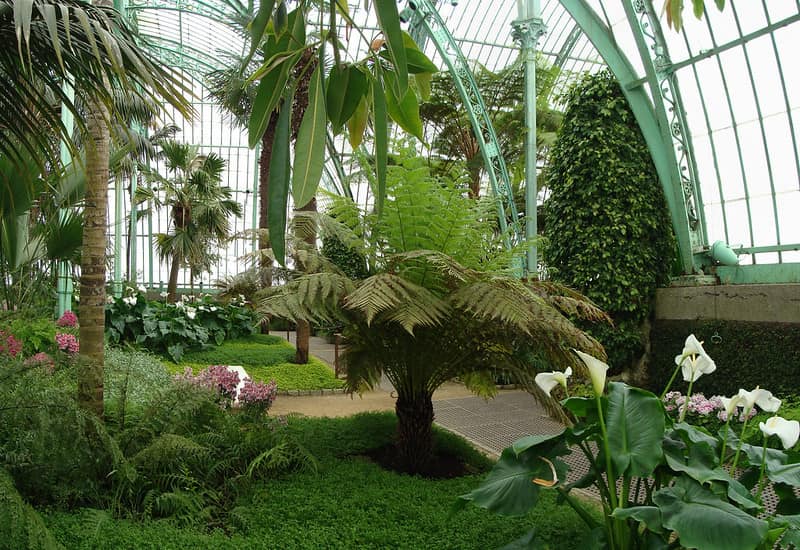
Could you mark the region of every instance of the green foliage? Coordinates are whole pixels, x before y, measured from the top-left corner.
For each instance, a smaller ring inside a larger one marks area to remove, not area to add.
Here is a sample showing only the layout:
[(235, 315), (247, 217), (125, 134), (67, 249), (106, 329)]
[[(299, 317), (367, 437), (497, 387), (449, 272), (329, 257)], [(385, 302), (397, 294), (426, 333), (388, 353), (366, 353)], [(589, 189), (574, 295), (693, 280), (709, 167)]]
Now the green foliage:
[(322, 240), (322, 255), (329, 260), (341, 270), (347, 276), (354, 279), (361, 279), (367, 276), (367, 268), (365, 258), (354, 249), (345, 245), (340, 239), (333, 235), (325, 235)]
[[(319, 473), (299, 472), (256, 486), (239, 500), (242, 519), (248, 530), (238, 529), (228, 538), (218, 531), (204, 533), (192, 528), (178, 528), (172, 523), (104, 519), (94, 530), (94, 514), (84, 511), (77, 514), (50, 513), (44, 517), (53, 533), (65, 546), (76, 549), (125, 547), (134, 549), (151, 547), (174, 549), (191, 547), (228, 549), (285, 548), (383, 549), (388, 547), (474, 550), (499, 547), (506, 541), (522, 534), (534, 525), (554, 549), (579, 550), (587, 532), (573, 512), (557, 506), (551, 495), (545, 495), (538, 513), (519, 518), (488, 517), (476, 509), (450, 516), (450, 504), (455, 495), (465, 492), (478, 479), (473, 475), (447, 480), (430, 480), (388, 472), (361, 456), (366, 451), (389, 442), (397, 425), (392, 413), (369, 413), (346, 418), (329, 419), (289, 418), (288, 434), (305, 445), (319, 461)], [(444, 430), (435, 430), (437, 446), (453, 451), (480, 472), (490, 467), (490, 461), (462, 439)]]
[(558, 138), (552, 149), (548, 180), (552, 193), (545, 206), (547, 246), (544, 257), (552, 278), (578, 290), (611, 315), (616, 327), (595, 326), (587, 330), (601, 341), (609, 355), (609, 363), (618, 368), (625, 368), (633, 364), (643, 352), (641, 325), (649, 316), (656, 287), (667, 283), (674, 253), (674, 241), (665, 200), (646, 144), (619, 85), (609, 71), (584, 77), (567, 95), (567, 108)]
[[(519, 515), (535, 508), (544, 488), (551, 488), (584, 519), (588, 527), (597, 531), (609, 549), (644, 548), (666, 548), (679, 543), (681, 547), (717, 550), (741, 550), (772, 547), (782, 536), (787, 544), (797, 540), (800, 528), (794, 515), (798, 502), (795, 494), (800, 486), (800, 456), (792, 450), (767, 448), (768, 436), (764, 434), (756, 445), (744, 442), (747, 421), (739, 431), (730, 422), (714, 433), (684, 421), (685, 410), (676, 421), (666, 414), (660, 396), (619, 382), (610, 382), (607, 388), (596, 389), (595, 399), (574, 397), (561, 402), (575, 420), (559, 434), (523, 437), (506, 450), (482, 485), (459, 498), (462, 506), (469, 502), (501, 515)], [(572, 489), (592, 486), (598, 490), (605, 517), (601, 524), (571, 493)], [(565, 482), (570, 466), (562, 457), (580, 448), (589, 463), (588, 473), (574, 483)], [(780, 502), (767, 511), (763, 493), (766, 483), (773, 483)], [(685, 355), (692, 364), (706, 353), (699, 344)], [(752, 402), (743, 406), (743, 416), (747, 419), (754, 407)]]
[(171, 382), (171, 378), (165, 368), (160, 358), (149, 353), (132, 349), (124, 349), (107, 346), (105, 350), (104, 377), (104, 396), (107, 408), (117, 409), (124, 404), (142, 406), (158, 391)]
[[(659, 389), (663, 387), (671, 375), (674, 367), (675, 349), (680, 349), (688, 334), (695, 334), (715, 361), (721, 376), (702, 377), (695, 383), (693, 390), (708, 395), (734, 395), (741, 387), (750, 390), (760, 385), (779, 395), (797, 394), (800, 375), (800, 331), (797, 324), (743, 322), (739, 321), (689, 320), (673, 321), (659, 320), (654, 324), (651, 334), (651, 354), (648, 373), (648, 389)], [(686, 393), (687, 383), (677, 380), (673, 388)], [(718, 344), (714, 335), (721, 336)]]
[(13, 480), (6, 471), (0, 468), (0, 547), (18, 550), (54, 550), (62, 547), (54, 539), (37, 512), (24, 501), (15, 488)]
[(181, 364), (168, 363), (167, 367), (173, 374), (180, 374), (187, 365), (196, 373), (210, 365), (242, 365), (254, 381), (268, 382), (274, 380), (280, 390), (315, 390), (341, 388), (345, 383), (336, 378), (330, 366), (312, 356), (307, 364), (294, 364), (295, 348), (282, 338), (270, 335), (253, 335), (245, 339), (227, 342), (213, 349), (185, 353)]
[(252, 334), (255, 330), (256, 320), (254, 312), (242, 302), (233, 301), (225, 305), (216, 304), (208, 295), (190, 303), (180, 302), (174, 304), (158, 301), (148, 301), (142, 292), (128, 287), (123, 296), (112, 300), (106, 307), (106, 332), (111, 344), (129, 343), (141, 346), (153, 352), (164, 353), (175, 361), (180, 361), (186, 350), (199, 347), (210, 342), (220, 344), (227, 339), (233, 339)]
[[(23, 343), (23, 348), (22, 352), (23, 356), (28, 357), (40, 352), (45, 352), (53, 355), (56, 351), (55, 340), (56, 326), (53, 320), (49, 318), (15, 318), (6, 323), (0, 323), (1, 326), (12, 333), (19, 340)], [(59, 329), (58, 332), (68, 332), (64, 329)]]

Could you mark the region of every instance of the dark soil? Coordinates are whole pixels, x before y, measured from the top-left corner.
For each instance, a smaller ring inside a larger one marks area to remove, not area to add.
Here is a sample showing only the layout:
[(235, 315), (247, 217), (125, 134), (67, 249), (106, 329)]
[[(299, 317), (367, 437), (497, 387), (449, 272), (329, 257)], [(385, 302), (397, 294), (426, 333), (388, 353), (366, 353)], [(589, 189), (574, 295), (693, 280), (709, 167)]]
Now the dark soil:
[(398, 453), (394, 444), (390, 443), (381, 447), (365, 451), (364, 456), (387, 470), (405, 474), (415, 474), (427, 479), (448, 479), (460, 477), (467, 475), (473, 475), (481, 471), (471, 464), (465, 463), (462, 457), (445, 452), (434, 451), (433, 458), (421, 470), (412, 472), (397, 459)]

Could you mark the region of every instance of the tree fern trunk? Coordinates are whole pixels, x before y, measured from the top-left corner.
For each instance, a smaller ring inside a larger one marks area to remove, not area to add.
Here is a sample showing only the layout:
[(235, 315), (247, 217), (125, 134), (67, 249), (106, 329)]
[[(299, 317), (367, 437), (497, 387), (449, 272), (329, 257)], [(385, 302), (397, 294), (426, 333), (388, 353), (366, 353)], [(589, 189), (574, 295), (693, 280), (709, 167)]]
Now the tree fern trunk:
[(434, 417), (431, 393), (426, 392), (409, 395), (402, 391), (398, 390), (398, 398), (396, 402), (397, 427), (396, 442), (400, 467), (409, 473), (422, 473), (432, 458), (433, 452), (433, 445), (432, 426)]
[(87, 114), (88, 141), (86, 149), (86, 173), (87, 177), (84, 207), (84, 223), (81, 262), (79, 322), (80, 353), (84, 357), (78, 375), (78, 402), (83, 409), (103, 418), (103, 389), (106, 261), (107, 229), (107, 204), (109, 168), (109, 149), (110, 141), (106, 105), (91, 100)]

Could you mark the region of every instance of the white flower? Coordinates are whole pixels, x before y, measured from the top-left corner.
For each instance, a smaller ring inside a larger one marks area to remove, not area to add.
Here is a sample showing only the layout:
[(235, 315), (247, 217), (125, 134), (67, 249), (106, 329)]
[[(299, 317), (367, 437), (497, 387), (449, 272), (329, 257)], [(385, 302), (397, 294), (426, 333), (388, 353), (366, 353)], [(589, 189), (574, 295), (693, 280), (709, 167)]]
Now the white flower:
[(206, 306), (202, 305), (198, 307), (199, 311), (208, 311), (208, 308)]
[(196, 309), (193, 307), (187, 307), (186, 309), (186, 313), (187, 317), (191, 320), (195, 319), (196, 315)]
[(707, 355), (702, 346), (702, 342), (698, 341), (692, 333), (686, 339), (682, 354), (675, 357), (675, 364), (680, 366), (683, 374), (683, 379), (688, 382), (694, 382), (704, 374), (710, 374), (716, 370), (716, 366), (713, 360)]
[(131, 297), (126, 297), (122, 298), (123, 302), (129, 306), (131, 307), (137, 304), (137, 297), (135, 296), (129, 296)]
[(783, 445), (784, 449), (790, 449), (795, 445), (800, 437), (800, 423), (796, 420), (787, 420), (779, 416), (774, 416), (768, 419), (766, 423), (760, 421), (759, 427), (766, 436), (777, 435), (780, 439)]
[(129, 293), (133, 293), (134, 291), (133, 287), (127, 286), (125, 287), (125, 291)]
[(162, 291), (160, 294), (160, 295), (162, 298), (166, 298), (168, 296), (168, 292), (166, 291)]
[(722, 397), (720, 396), (719, 398), (725, 410), (727, 416), (731, 416), (736, 408), (743, 406), (743, 401), (741, 397), (737, 394), (730, 398)]
[(109, 304), (114, 302), (114, 297), (110, 295), (107, 295), (106, 298), (106, 303), (110, 303)]
[(139, 292), (145, 294), (147, 290), (145, 286), (144, 285), (140, 285), (137, 287)]
[(774, 397), (772, 393), (757, 386), (755, 389), (749, 392), (743, 389), (739, 390), (738, 395), (745, 410), (750, 410), (755, 404), (761, 409), (768, 412), (776, 412), (779, 408), (781, 404), (781, 400)]
[(188, 301), (194, 301), (194, 295), (189, 295), (186, 297)]
[(535, 380), (536, 384), (545, 392), (549, 395), (554, 387), (560, 384), (566, 391), (567, 387), (567, 378), (571, 376), (572, 372), (571, 366), (567, 368), (564, 372), (555, 371), (547, 373), (540, 373), (536, 375)]
[(594, 391), (597, 396), (603, 395), (606, 377), (606, 373), (609, 368), (607, 364), (597, 359), (592, 356), (578, 350), (574, 350), (582, 360), (587, 367), (588, 368)]
[(174, 304), (176, 308), (181, 309), (184, 307), (184, 304), (182, 300), (180, 300), (176, 302)]
[(210, 305), (210, 311), (215, 312), (219, 309), (217, 307), (212, 305), (211, 307)]

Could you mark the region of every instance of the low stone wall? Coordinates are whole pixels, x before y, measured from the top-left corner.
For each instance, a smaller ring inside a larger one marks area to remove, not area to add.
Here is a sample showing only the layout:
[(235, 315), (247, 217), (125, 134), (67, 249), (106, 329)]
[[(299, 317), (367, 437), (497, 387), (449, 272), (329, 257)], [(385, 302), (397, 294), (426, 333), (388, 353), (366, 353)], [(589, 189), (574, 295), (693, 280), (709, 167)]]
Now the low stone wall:
[(800, 284), (764, 284), (762, 285), (717, 285), (675, 286), (657, 290), (655, 311), (657, 320), (725, 320), (751, 322), (800, 323)]

